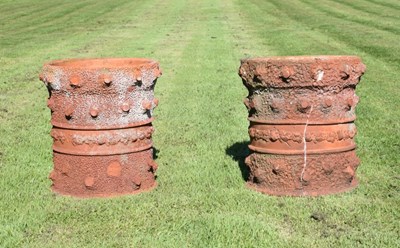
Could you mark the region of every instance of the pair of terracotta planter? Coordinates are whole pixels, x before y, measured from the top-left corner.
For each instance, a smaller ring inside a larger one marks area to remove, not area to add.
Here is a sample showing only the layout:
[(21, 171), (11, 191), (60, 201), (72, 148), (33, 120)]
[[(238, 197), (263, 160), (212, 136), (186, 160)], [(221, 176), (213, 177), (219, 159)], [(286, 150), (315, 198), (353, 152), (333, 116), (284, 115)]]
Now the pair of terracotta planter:
[[(353, 92), (365, 68), (358, 57), (321, 56), (317, 57), (279, 57), (242, 60), (239, 73), (249, 91), (245, 103), (249, 111), (251, 143), (249, 147), (254, 152), (245, 160), (250, 169), (249, 185), (259, 191), (275, 195), (316, 195), (340, 192), (356, 186), (355, 171), (359, 163), (355, 153), (354, 137), (356, 132), (354, 107), (359, 100)], [(153, 90), (157, 79), (161, 74), (158, 63), (148, 59), (127, 59), (85, 59), (54, 61), (45, 65), (41, 77), (49, 91), (48, 105), (52, 113), (52, 128), (54, 169), (50, 175), (54, 191), (62, 194), (83, 197), (108, 196), (137, 193), (156, 187), (155, 174), (157, 166), (153, 159), (152, 144), (152, 110), (158, 103)]]

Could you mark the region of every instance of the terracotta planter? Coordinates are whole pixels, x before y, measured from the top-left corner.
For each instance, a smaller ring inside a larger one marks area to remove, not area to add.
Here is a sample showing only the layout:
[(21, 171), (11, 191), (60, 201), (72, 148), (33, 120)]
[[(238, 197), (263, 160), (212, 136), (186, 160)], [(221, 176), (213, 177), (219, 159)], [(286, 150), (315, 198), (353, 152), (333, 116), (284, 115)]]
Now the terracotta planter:
[(355, 173), (360, 160), (356, 157), (354, 137), (356, 133), (355, 118), (355, 108), (359, 98), (355, 94), (356, 86), (365, 70), (365, 66), (358, 57), (350, 56), (308, 56), (303, 57), (278, 57), (247, 59), (241, 61), (239, 72), (244, 84), (250, 92), (244, 102), (248, 109), (250, 122), (249, 133), (251, 140), (249, 147), (253, 152), (245, 161), (250, 169), (249, 186), (261, 192), (273, 195), (291, 195), (295, 196), (310, 195), (321, 195), (341, 192), (354, 188), (357, 184)]
[(152, 121), (152, 110), (158, 103), (153, 91), (156, 80), (161, 74), (158, 63), (148, 59), (123, 58), (119, 59), (78, 59), (54, 61), (44, 65), (40, 78), (46, 85), (49, 91), (48, 106), (51, 110), (51, 122), (53, 126), (51, 133), (54, 141), (53, 146), (54, 169), (49, 177), (53, 181), (52, 190), (61, 194), (83, 197), (103, 197), (125, 194), (132, 194), (153, 188), (156, 184), (154, 174), (157, 166), (153, 160), (152, 145), (151, 137), (153, 132)]

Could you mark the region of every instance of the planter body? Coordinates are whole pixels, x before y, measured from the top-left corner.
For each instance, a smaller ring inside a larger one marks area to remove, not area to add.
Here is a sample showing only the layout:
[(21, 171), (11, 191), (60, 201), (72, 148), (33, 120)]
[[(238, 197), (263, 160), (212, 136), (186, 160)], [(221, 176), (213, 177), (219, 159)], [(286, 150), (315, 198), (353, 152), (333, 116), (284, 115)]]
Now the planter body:
[(306, 56), (304, 57), (278, 57), (247, 59), (241, 61), (239, 72), (244, 84), (249, 91), (248, 97), (244, 100), (249, 112), (249, 133), (251, 140), (249, 147), (252, 152), (245, 161), (250, 170), (248, 185), (261, 192), (273, 195), (290, 195), (295, 196), (310, 195), (314, 196), (341, 192), (354, 188), (357, 184), (355, 174), (359, 161), (356, 155), (354, 138), (356, 134), (355, 117), (355, 107), (358, 102), (358, 98), (355, 94), (355, 88), (365, 70), (365, 66), (358, 57), (350, 56)]
[(156, 80), (161, 74), (158, 63), (148, 59), (123, 59), (78, 59), (54, 61), (44, 65), (40, 78), (46, 85), (49, 91), (48, 106), (51, 110), (51, 122), (53, 126), (51, 133), (53, 140), (53, 153), (54, 169), (50, 174), (50, 178), (53, 182), (52, 190), (58, 193), (80, 197), (105, 197), (124, 194), (132, 194), (153, 188), (156, 184), (154, 175), (157, 165), (153, 160), (152, 143), (151, 137), (153, 132), (152, 121), (152, 110), (158, 103), (153, 91)]

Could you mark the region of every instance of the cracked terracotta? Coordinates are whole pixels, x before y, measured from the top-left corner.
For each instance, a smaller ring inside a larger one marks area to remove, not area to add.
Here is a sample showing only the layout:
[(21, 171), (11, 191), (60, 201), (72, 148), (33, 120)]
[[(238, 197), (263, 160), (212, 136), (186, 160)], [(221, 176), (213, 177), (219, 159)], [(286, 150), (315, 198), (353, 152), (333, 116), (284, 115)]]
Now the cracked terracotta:
[(51, 122), (53, 126), (51, 133), (53, 140), (53, 153), (54, 169), (49, 176), (53, 183), (52, 190), (61, 194), (83, 197), (105, 197), (126, 194), (133, 194), (152, 189), (156, 184), (154, 172), (158, 169), (153, 159), (152, 144), (151, 136), (154, 130), (151, 123), (153, 119), (153, 110), (158, 104), (158, 100), (154, 98), (154, 87), (157, 79), (161, 74), (158, 63), (148, 59), (126, 58), (113, 58), (111, 59), (75, 59), (54, 61), (44, 65), (40, 78), (46, 85), (49, 91), (48, 106), (51, 110)]
[(250, 170), (248, 185), (261, 192), (273, 195), (291, 195), (296, 196), (309, 195), (313, 196), (336, 193), (352, 189), (357, 185), (355, 172), (359, 164), (355, 151), (356, 145), (354, 139), (357, 131), (354, 123), (355, 117), (355, 108), (359, 100), (354, 91), (365, 70), (365, 66), (357, 56), (300, 56), (298, 57), (275, 57), (246, 59), (241, 61), (239, 73), (250, 94), (243, 100), (249, 112), (249, 134), (251, 141), (249, 147), (252, 152), (245, 161)]

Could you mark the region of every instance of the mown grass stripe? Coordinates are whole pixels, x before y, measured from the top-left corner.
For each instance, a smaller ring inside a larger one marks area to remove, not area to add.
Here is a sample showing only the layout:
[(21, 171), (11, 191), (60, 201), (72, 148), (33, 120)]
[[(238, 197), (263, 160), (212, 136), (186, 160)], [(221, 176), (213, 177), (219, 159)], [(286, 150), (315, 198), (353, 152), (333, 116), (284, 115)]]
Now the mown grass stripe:
[(1, 15), (0, 18), (1, 22), (0, 25), (5, 26), (9, 26), (12, 24), (17, 24), (21, 21), (25, 22), (42, 14), (43, 13), (47, 13), (52, 10), (65, 6), (70, 4), (63, 1), (48, 1), (47, 3), (39, 4), (35, 4), (24, 2), (18, 3), (14, 2), (13, 4), (8, 3), (8, 4), (3, 1), (0, 4), (0, 11)]
[[(271, 2), (249, 1), (239, 5), (244, 9), (249, 9), (256, 14), (252, 16), (246, 16), (250, 20), (249, 24), (255, 31), (254, 35), (261, 38), (264, 41), (263, 46), (267, 45), (271, 51), (267, 54), (262, 54), (262, 56), (281, 55), (304, 55), (306, 50), (309, 55), (329, 54), (329, 51), (334, 51), (338, 54), (344, 54), (346, 51), (351, 49), (337, 41), (335, 38), (331, 37), (326, 34), (321, 32), (317, 32), (316, 28), (302, 23), (296, 20), (299, 16), (292, 18), (287, 14), (285, 9), (287, 6), (282, 7)], [(295, 6), (289, 8), (293, 8), (298, 11), (296, 13), (309, 11), (312, 8), (298, 8)], [(301, 43), (297, 42), (301, 39)]]
[[(348, 8), (342, 7), (343, 5), (336, 4), (331, 1), (326, 2), (322, 1), (319, 5), (314, 7), (319, 9), (322, 12), (328, 14), (328, 16), (336, 18), (341, 20), (346, 21), (351, 25), (358, 24), (364, 27), (368, 27), (369, 30), (373, 28), (378, 31), (386, 31), (394, 35), (398, 35), (400, 32), (395, 23), (389, 22), (383, 22), (378, 23), (370, 18), (370, 16), (360, 15), (358, 10), (348, 10)], [(309, 5), (313, 5), (313, 2), (308, 0), (302, 0)], [(339, 5), (336, 8), (335, 5)], [(381, 23), (384, 25), (379, 24)]]
[(366, 17), (370, 16), (368, 14), (374, 15), (370, 17), (370, 19), (376, 22), (375, 18), (378, 17), (381, 19), (388, 21), (389, 21), (389, 19), (395, 20), (393, 21), (399, 20), (400, 17), (397, 12), (391, 13), (392, 9), (386, 8), (380, 8), (375, 5), (371, 5), (370, 1), (368, 3), (364, 1), (351, 1), (339, 0), (335, 0), (334, 3), (339, 3), (344, 6), (349, 7), (358, 14), (353, 14), (356, 15), (361, 15)]
[[(390, 67), (399, 63), (400, 59), (396, 54), (400, 51), (394, 47), (395, 42), (398, 38), (394, 36), (386, 38), (389, 40), (384, 44), (379, 44), (370, 42), (368, 43), (363, 42), (363, 36), (366, 35), (365, 31), (371, 29), (367, 26), (359, 25), (346, 25), (346, 23), (340, 22), (335, 25), (331, 25), (328, 23), (334, 23), (337, 18), (326, 15), (321, 15), (315, 12), (309, 14), (308, 18), (301, 18), (300, 12), (282, 12), (282, 14), (287, 16), (294, 21), (302, 23), (310, 28), (317, 29), (321, 34), (326, 33), (331, 37), (345, 44), (351, 48), (355, 48), (361, 52), (372, 56), (376, 59), (379, 59)], [(272, 2), (281, 9), (296, 8), (297, 10), (314, 9), (314, 6), (310, 3), (297, 2), (294, 4), (288, 4), (284, 2), (276, 1), (270, 1)], [(372, 30), (366, 34), (373, 36), (377, 39), (381, 37)], [(321, 7), (317, 7), (318, 10)]]
[(367, 0), (365, 1), (373, 3), (377, 5), (383, 6), (390, 9), (400, 10), (400, 5), (398, 5), (398, 1), (395, 0), (393, 4), (391, 1), (381, 1), (371, 0)]
[[(35, 31), (40, 25), (44, 25), (57, 24), (57, 20), (61, 20), (71, 14), (77, 13), (81, 9), (90, 5), (92, 3), (89, 1), (83, 1), (76, 4), (65, 4), (49, 6), (54, 8), (47, 8), (39, 11), (34, 15), (27, 15), (22, 17), (13, 17), (11, 22), (4, 29), (7, 33), (11, 35), (15, 35), (23, 33), (29, 31)], [(25, 13), (29, 13), (30, 10), (28, 8), (24, 9)], [(22, 18), (21, 22), (17, 19)], [(67, 18), (64, 22), (68, 20)]]
[[(67, 22), (63, 25), (55, 25), (56, 28), (50, 27), (50, 31), (45, 28), (41, 29), (39, 33), (20, 43), (14, 43), (14, 40), (20, 40), (19, 36), (11, 37), (9, 43), (14, 47), (18, 46), (18, 49), (9, 49), (4, 45), (0, 51), (2, 55), (0, 59), (5, 60), (4, 66), (2, 68), (2, 73), (7, 83), (0, 85), (0, 88), (7, 87), (7, 90), (19, 88), (20, 84), (13, 85), (13, 87), (9, 86), (16, 82), (26, 81), (26, 75), (33, 74), (38, 74), (42, 63), (62, 56), (66, 57), (81, 56), (94, 56), (89, 54), (89, 48), (101, 43), (114, 42), (118, 40), (117, 28), (122, 26), (126, 20), (131, 20), (131, 22), (136, 22), (146, 16), (140, 10), (148, 7), (152, 3), (143, 1), (139, 2), (132, 2), (126, 1), (124, 5), (113, 5), (114, 9), (109, 8), (107, 13), (100, 15), (97, 13), (97, 9), (87, 9), (87, 11), (93, 10), (96, 16), (87, 23), (86, 27), (97, 27), (92, 30), (86, 28), (87, 32), (82, 32), (81, 25), (73, 19), (79, 19), (80, 17), (76, 15), (70, 20), (70, 26)], [(40, 61), (36, 60), (33, 64), (30, 60), (23, 59), (25, 58), (37, 57), (38, 53), (46, 57)], [(21, 73), (21, 70), (15, 70), (15, 66), (29, 68), (30, 73), (26, 72)], [(133, 4), (135, 10), (139, 10), (139, 14), (133, 15), (130, 9)], [(103, 23), (98, 21), (107, 20), (113, 17), (114, 23)], [(106, 37), (106, 39), (102, 38), (109, 32), (114, 32), (112, 36)], [(7, 60), (19, 61), (17, 64), (7, 63)], [(92, 53), (99, 55), (99, 49)], [(69, 51), (64, 51), (64, 47), (68, 47)], [(98, 7), (104, 9), (104, 5)], [(36, 71), (31, 71), (33, 67)], [(123, 7), (128, 4), (127, 8)], [(123, 17), (128, 15), (129, 18)], [(20, 34), (25, 37), (27, 35)], [(31, 65), (26, 64), (31, 62)], [(62, 51), (64, 55), (59, 52)]]

